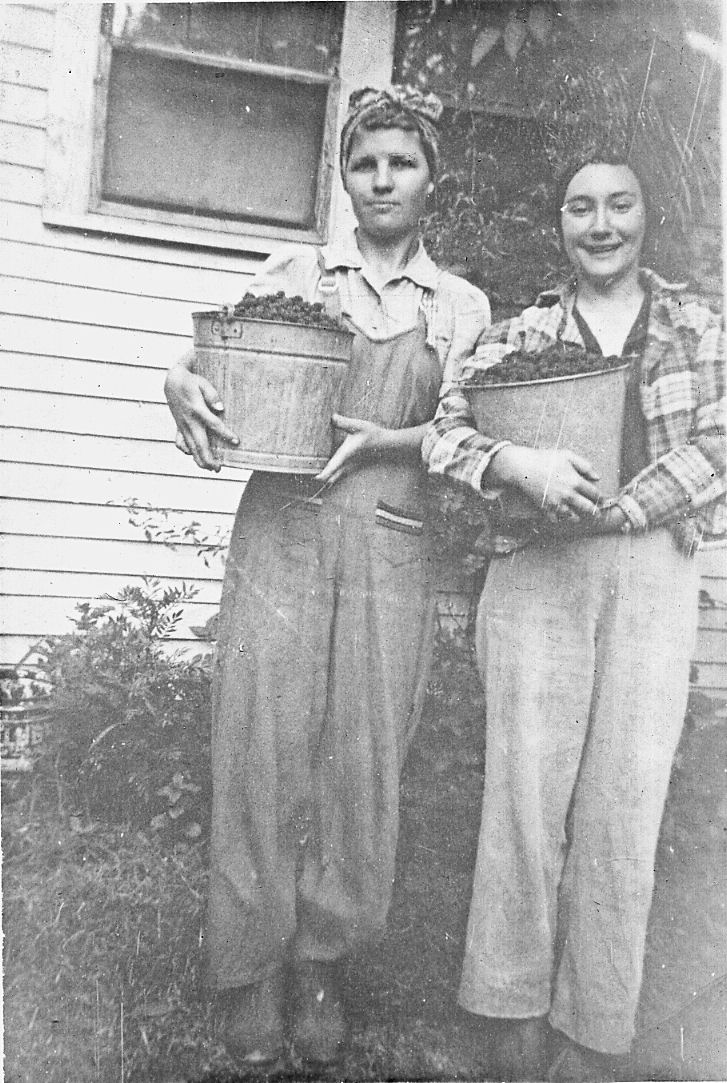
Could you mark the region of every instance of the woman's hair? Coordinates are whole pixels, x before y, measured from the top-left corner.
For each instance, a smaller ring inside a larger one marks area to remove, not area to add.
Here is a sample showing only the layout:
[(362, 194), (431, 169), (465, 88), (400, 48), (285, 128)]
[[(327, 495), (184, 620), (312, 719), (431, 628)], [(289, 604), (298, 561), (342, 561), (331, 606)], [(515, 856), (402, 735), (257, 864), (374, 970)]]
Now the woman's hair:
[(645, 210), (645, 245), (653, 230), (653, 205), (648, 186), (644, 179), (642, 170), (630, 160), (627, 154), (610, 148), (600, 150), (594, 149), (585, 154), (571, 158), (559, 172), (556, 180), (554, 206), (554, 220), (559, 237), (562, 242), (562, 211), (568, 186), (575, 175), (587, 166), (601, 164), (627, 167), (632, 171), (640, 186)]
[(343, 177), (350, 156), (354, 137), (359, 128), (368, 131), (386, 128), (396, 128), (406, 131), (413, 131), (419, 134), (431, 177), (436, 177), (439, 157), (439, 132), (437, 127), (443, 107), (439, 98), (431, 93), (424, 93), (411, 87), (393, 85), (381, 90), (367, 87), (353, 92), (349, 98), (348, 111), (341, 134), (340, 147), (340, 168)]

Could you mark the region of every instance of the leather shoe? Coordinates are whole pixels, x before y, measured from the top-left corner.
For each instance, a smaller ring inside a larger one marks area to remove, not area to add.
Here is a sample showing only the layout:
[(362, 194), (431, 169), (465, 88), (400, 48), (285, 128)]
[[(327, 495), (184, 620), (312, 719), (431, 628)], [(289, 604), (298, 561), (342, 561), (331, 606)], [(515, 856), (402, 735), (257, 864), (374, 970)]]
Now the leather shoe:
[(296, 997), (293, 1027), (293, 1042), (296, 1053), (303, 1060), (320, 1065), (330, 1064), (339, 1058), (347, 1038), (347, 1027), (340, 992), (337, 964), (332, 963), (310, 962), (298, 962), (295, 967)]
[(227, 1050), (234, 1058), (252, 1065), (270, 1064), (278, 1060), (284, 1054), (283, 984), (280, 972), (275, 973), (257, 982), (230, 990), (224, 996), (222, 1039)]

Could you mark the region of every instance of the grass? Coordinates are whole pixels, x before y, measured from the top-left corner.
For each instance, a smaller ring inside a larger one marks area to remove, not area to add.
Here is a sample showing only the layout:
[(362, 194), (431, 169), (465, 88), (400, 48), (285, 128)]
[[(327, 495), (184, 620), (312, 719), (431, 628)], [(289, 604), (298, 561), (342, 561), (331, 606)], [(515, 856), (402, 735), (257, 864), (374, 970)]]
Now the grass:
[[(206, 882), (206, 851), (203, 842), (166, 842), (154, 834), (89, 822), (62, 809), (57, 792), (36, 781), (4, 804), (5, 1066), (7, 1083), (228, 1083), (241, 1078), (216, 1036), (213, 1015), (201, 984), (200, 950)], [(348, 964), (347, 999), (354, 1026), (350, 1052), (334, 1077), (343, 1080), (475, 1080), (483, 1078), (481, 1035), (475, 1022), (455, 1006), (476, 842), (481, 791), (481, 738), (473, 718), (463, 725), (457, 700), (436, 684), (402, 781), (402, 821), (397, 883), (387, 938)], [(675, 768), (661, 839), (637, 1043), (628, 1079), (726, 1079), (727, 1055), (724, 1038), (726, 919), (725, 914), (725, 866), (727, 735), (723, 721), (705, 704), (686, 730)], [(293, 1064), (280, 1077), (295, 1080), (313, 1079)]]

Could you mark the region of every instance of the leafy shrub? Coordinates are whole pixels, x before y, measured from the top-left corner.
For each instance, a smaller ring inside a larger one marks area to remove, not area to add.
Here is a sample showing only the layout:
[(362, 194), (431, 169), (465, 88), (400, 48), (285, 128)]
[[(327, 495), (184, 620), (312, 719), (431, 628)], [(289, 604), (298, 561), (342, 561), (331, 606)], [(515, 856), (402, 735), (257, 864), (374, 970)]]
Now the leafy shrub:
[(36, 649), (54, 689), (54, 718), (39, 770), (59, 778), (69, 803), (93, 819), (109, 823), (124, 822), (168, 832), (175, 837), (197, 838), (204, 833), (209, 817), (209, 721), (210, 679), (208, 659), (201, 656), (190, 659), (171, 654), (161, 646), (181, 620), (183, 604), (196, 593), (189, 586), (163, 588), (156, 580), (146, 579), (143, 587), (130, 586), (98, 607), (79, 603), (74, 632), (46, 641)]

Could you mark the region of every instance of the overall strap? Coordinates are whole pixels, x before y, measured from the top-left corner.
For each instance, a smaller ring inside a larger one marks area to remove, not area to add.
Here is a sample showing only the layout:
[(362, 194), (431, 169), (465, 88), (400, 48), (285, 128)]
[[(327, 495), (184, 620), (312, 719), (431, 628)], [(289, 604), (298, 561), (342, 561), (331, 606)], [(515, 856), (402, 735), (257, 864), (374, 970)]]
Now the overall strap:
[(323, 305), (328, 315), (335, 319), (340, 319), (342, 314), (341, 300), (335, 272), (326, 268), (322, 249), (317, 249), (317, 259), (321, 277), (318, 288), (323, 297)]

